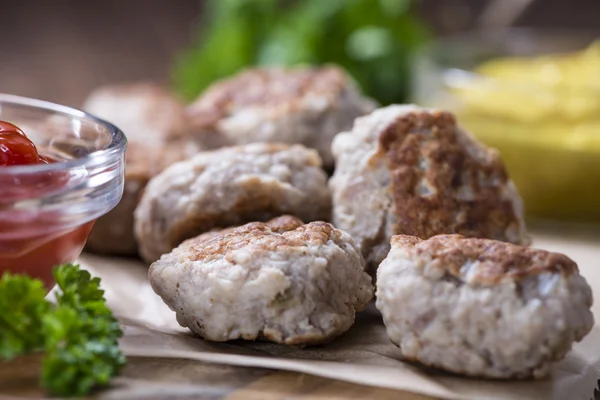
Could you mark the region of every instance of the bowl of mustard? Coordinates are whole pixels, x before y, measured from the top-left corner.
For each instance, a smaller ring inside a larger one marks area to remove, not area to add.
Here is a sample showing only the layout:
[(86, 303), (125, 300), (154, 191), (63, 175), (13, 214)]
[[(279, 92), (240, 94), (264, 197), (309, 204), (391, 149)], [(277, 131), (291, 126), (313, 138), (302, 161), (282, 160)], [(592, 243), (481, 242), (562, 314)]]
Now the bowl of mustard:
[(413, 66), (412, 101), (422, 105), (448, 109), (455, 113), (460, 123), (483, 142), (499, 150), (511, 176), (523, 197), (528, 218), (546, 220), (563, 220), (577, 222), (600, 222), (600, 33), (572, 31), (547, 31), (515, 28), (501, 31), (476, 32), (440, 39), (423, 48), (416, 57)]

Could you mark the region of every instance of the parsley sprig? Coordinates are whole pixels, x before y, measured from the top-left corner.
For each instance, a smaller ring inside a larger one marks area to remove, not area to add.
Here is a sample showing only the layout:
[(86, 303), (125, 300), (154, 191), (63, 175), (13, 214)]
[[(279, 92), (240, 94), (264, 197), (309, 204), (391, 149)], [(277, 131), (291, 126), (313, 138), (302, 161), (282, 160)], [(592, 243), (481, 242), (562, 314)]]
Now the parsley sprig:
[(125, 363), (125, 358), (118, 346), (118, 339), (122, 334), (119, 324), (105, 303), (104, 292), (100, 287), (100, 279), (92, 276), (77, 265), (67, 264), (56, 267), (52, 272), (60, 290), (56, 295), (56, 303), (52, 304), (45, 299), (46, 292), (41, 281), (24, 276), (5, 273), (0, 281), (0, 358), (9, 360), (20, 355), (35, 352), (45, 352), (42, 364), (41, 384), (49, 394), (59, 396), (80, 396), (107, 385), (112, 377), (118, 375)]

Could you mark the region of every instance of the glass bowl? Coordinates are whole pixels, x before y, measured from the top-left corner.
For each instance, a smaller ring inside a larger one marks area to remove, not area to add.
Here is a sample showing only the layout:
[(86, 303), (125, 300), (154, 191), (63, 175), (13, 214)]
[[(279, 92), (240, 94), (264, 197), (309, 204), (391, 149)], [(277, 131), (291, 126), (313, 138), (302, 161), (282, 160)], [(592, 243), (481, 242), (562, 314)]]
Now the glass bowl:
[[(420, 105), (447, 109), (455, 113), (460, 124), (485, 143), (499, 150), (511, 176), (523, 197), (527, 217), (540, 220), (560, 220), (582, 222), (600, 222), (600, 112), (600, 63), (591, 65), (575, 62), (570, 65), (569, 74), (557, 74), (549, 57), (537, 58), (541, 62), (539, 70), (516, 69), (510, 80), (502, 75), (481, 74), (477, 68), (487, 61), (517, 57), (543, 56), (582, 51), (600, 37), (597, 33), (566, 30), (540, 30), (515, 28), (498, 31), (474, 32), (440, 39), (423, 48), (414, 60), (413, 71), (412, 101)], [(600, 58), (600, 46), (589, 51), (597, 51), (594, 56)]]
[(48, 164), (0, 167), (0, 276), (5, 271), (25, 274), (41, 279), (49, 289), (53, 285), (52, 266), (75, 261), (82, 250), (95, 220), (116, 206), (122, 196), (124, 177), (124, 155), (126, 148), (126, 139), (122, 132), (112, 124), (75, 109), (39, 100), (4, 94), (0, 94), (0, 119), (17, 125), (37, 146), (40, 154), (55, 161)]

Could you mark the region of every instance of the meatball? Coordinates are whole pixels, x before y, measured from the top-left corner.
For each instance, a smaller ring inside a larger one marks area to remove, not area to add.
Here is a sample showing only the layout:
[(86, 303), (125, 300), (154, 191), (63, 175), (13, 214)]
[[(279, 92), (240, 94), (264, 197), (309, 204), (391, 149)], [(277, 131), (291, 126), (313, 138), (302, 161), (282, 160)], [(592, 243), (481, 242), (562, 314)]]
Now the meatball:
[(564, 255), (488, 239), (468, 238), (458, 235), (441, 235), (425, 240), (398, 234), (391, 239), (391, 250), (377, 271), (377, 307), (382, 313), (389, 337), (399, 347), (404, 357), (426, 365), (469, 376), (496, 378), (540, 378), (546, 376), (552, 362), (562, 359), (575, 341), (580, 341), (593, 327), (594, 319), (590, 309), (592, 302), (592, 291), (573, 261)]
[(355, 84), (341, 69), (331, 66), (316, 68), (297, 67), (293, 68), (263, 68), (246, 70), (231, 78), (214, 84), (192, 103), (188, 109), (198, 140), (208, 143), (213, 147), (246, 144), (256, 142), (273, 142), (295, 144), (301, 144), (318, 150), (327, 168), (333, 167), (333, 160), (330, 149), (332, 139), (337, 133), (350, 128), (355, 118), (373, 110), (375, 106), (373, 101), (361, 96)]
[(186, 241), (151, 265), (149, 271), (149, 280), (154, 290), (176, 314), (179, 323), (206, 339), (215, 341), (264, 339), (290, 345), (325, 343), (348, 330), (354, 322), (356, 312), (365, 308), (374, 295), (370, 276), (364, 270), (364, 261), (356, 244), (349, 235), (324, 222), (314, 222), (304, 225), (299, 219), (289, 216), (282, 216), (266, 223), (254, 222), (216, 234), (203, 235)]
[(410, 105), (403, 106), (393, 105), (378, 110), (356, 120), (352, 131), (339, 134), (333, 142), (332, 149), (336, 162), (336, 170), (329, 183), (333, 198), (333, 225), (351, 234), (359, 245), (369, 265), (374, 269), (388, 253), (390, 237), (395, 234), (405, 234), (426, 238), (439, 234), (459, 233), (465, 236), (487, 238), (527, 245), (529, 241), (523, 219), (522, 202), (515, 187), (509, 177), (497, 151), (486, 147), (460, 128), (450, 112), (423, 109)]
[(184, 240), (213, 229), (239, 225), (251, 221), (263, 221), (285, 214), (291, 214), (306, 221), (327, 220), (330, 216), (330, 195), (318, 153), (301, 145), (265, 144), (259, 143), (200, 153), (186, 161), (174, 164), (150, 181), (135, 213), (135, 231), (142, 257), (149, 262), (155, 261), (161, 255), (170, 251)]
[(187, 138), (189, 126), (185, 105), (175, 95), (166, 88), (158, 84), (147, 82), (133, 83), (103, 86), (93, 91), (84, 102), (83, 109), (118, 126), (125, 134), (130, 142), (143, 143), (150, 146), (162, 146), (166, 140)]
[(200, 146), (193, 142), (186, 130), (188, 126), (185, 108), (172, 93), (158, 85), (147, 83), (136, 83), (101, 87), (90, 94), (83, 107), (87, 111), (111, 122), (119, 127), (128, 138), (128, 146), (126, 156), (125, 179), (123, 196), (119, 204), (111, 211), (98, 219), (86, 245), (86, 250), (96, 253), (129, 256), (137, 255), (138, 248), (133, 231), (133, 214), (146, 184), (150, 178), (172, 163), (182, 160), (199, 151)]

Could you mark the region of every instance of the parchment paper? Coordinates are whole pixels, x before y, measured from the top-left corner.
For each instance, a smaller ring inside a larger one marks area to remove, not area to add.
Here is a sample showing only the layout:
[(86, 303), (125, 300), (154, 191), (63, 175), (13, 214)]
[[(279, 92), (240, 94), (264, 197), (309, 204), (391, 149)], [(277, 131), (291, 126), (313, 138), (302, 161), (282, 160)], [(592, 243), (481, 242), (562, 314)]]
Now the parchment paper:
[[(152, 290), (147, 280), (147, 267), (140, 262), (130, 260), (84, 255), (80, 261), (93, 274), (101, 277), (109, 304), (124, 326), (124, 336), (121, 342), (123, 351), (130, 356), (181, 358), (213, 363), (294, 371), (361, 384), (409, 391), (445, 399), (475, 399), (588, 400), (592, 398), (600, 375), (600, 328), (597, 324), (589, 335), (570, 352), (564, 361), (556, 364), (549, 379), (538, 381), (489, 381), (470, 379), (429, 371), (400, 361), (399, 350), (389, 341), (379, 314), (373, 305), (357, 316), (357, 321), (350, 331), (326, 346), (301, 349), (263, 342), (247, 342), (211, 343), (196, 337), (177, 324), (174, 314)], [(581, 273), (587, 278), (595, 293), (600, 292), (600, 234), (594, 230), (582, 233), (579, 229), (569, 232), (563, 230), (557, 233), (540, 233), (535, 236), (535, 247), (563, 252), (579, 263)], [(595, 319), (600, 319), (600, 304), (594, 304)]]

